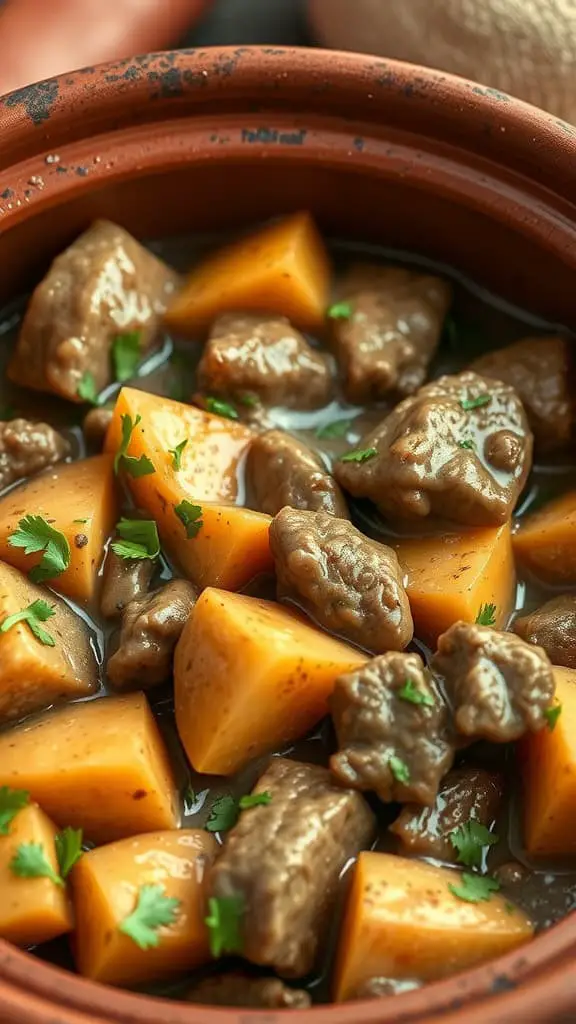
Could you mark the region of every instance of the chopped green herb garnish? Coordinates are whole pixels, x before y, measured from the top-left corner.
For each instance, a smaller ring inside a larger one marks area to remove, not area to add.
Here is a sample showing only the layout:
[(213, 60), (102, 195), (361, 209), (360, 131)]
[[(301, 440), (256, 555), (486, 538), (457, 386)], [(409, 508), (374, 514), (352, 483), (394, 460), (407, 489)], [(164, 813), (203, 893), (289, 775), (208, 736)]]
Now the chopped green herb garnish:
[(463, 449), (471, 450), (475, 450), (476, 444), (474, 440), (470, 439), (465, 439), (467, 440), (462, 440), (458, 442), (458, 446)]
[(392, 774), (396, 781), (406, 784), (410, 779), (410, 772), (407, 764), (397, 756), (393, 755), (389, 759), (388, 763)]
[(255, 806), (271, 804), (272, 799), (272, 795), (266, 791), (261, 793), (245, 795), (240, 798), (239, 805), (240, 810), (244, 810)]
[(216, 398), (209, 396), (205, 398), (205, 406), (207, 411), (225, 418), (232, 419), (238, 419), (238, 412), (231, 404)]
[(19, 521), (17, 530), (8, 537), (9, 546), (23, 548), (25, 555), (44, 552), (39, 564), (29, 571), (29, 578), (36, 583), (42, 583), (59, 575), (70, 566), (70, 548), (67, 539), (64, 534), (52, 527), (43, 517), (36, 515), (28, 515)]
[(3, 785), (0, 789), (0, 835), (8, 835), (12, 821), (23, 808), (28, 805), (30, 798), (29, 792), (25, 790), (15, 789)]
[(330, 306), (327, 311), (327, 318), (334, 319), (349, 320), (353, 313), (353, 308), (350, 302), (341, 301)]
[(465, 411), (469, 411), (486, 405), (490, 403), (492, 397), (486, 393), (478, 396), (478, 397), (470, 399), (464, 399), (460, 400), (461, 408)]
[(363, 449), (358, 449), (350, 451), (341, 456), (340, 462), (356, 462), (361, 463), (370, 459), (377, 455), (377, 449), (373, 447)]
[(210, 949), (213, 957), (218, 958), (223, 954), (241, 953), (243, 948), (241, 924), (245, 909), (244, 899), (240, 895), (231, 897), (217, 898), (211, 897), (208, 901), (209, 915), (204, 919), (209, 931)]
[(481, 606), (474, 623), (486, 626), (494, 626), (496, 621), (495, 615), (496, 611), (496, 605), (491, 603), (486, 603)]
[(131, 520), (123, 518), (116, 524), (116, 532), (121, 539), (113, 541), (111, 545), (112, 550), (120, 557), (126, 559), (154, 559), (160, 554), (160, 544), (156, 522), (152, 520)]
[(246, 407), (255, 407), (260, 404), (260, 400), (259, 396), (255, 394), (246, 393), (238, 397), (238, 402), (242, 405)]
[(236, 800), (230, 795), (223, 795), (215, 799), (209, 814), (206, 825), (206, 829), (211, 832), (227, 831), (235, 825), (238, 818), (238, 813), (239, 809)]
[(188, 443), (188, 439), (184, 439), (176, 446), (174, 448), (168, 449), (169, 453), (172, 457), (172, 467), (177, 473), (181, 468), (182, 454)]
[(111, 348), (115, 377), (118, 382), (123, 383), (134, 376), (140, 357), (140, 347), (141, 331), (137, 330), (119, 334), (113, 340)]
[(119, 930), (130, 937), (138, 947), (144, 950), (158, 946), (159, 942), (158, 929), (162, 926), (167, 926), (175, 922), (181, 901), (175, 898), (169, 898), (164, 895), (165, 889), (160, 885), (143, 885), (139, 890), (135, 909), (118, 925)]
[(55, 845), (57, 858), (61, 877), (65, 880), (74, 866), (83, 854), (82, 847), (83, 837), (83, 833), (82, 829), (75, 829), (67, 827), (58, 833), (55, 838)]
[(482, 868), (482, 857), (484, 849), (497, 844), (499, 840), (498, 836), (491, 832), (483, 824), (471, 819), (449, 833), (450, 842), (458, 855), (457, 861), (471, 868)]
[(551, 733), (553, 731), (562, 712), (563, 705), (560, 702), (545, 709), (544, 710), (543, 714), (547, 722), (548, 728)]
[(56, 614), (54, 610), (45, 600), (37, 599), (26, 608), (7, 617), (0, 626), (0, 633), (4, 633), (18, 623), (25, 623), (37, 640), (44, 645), (49, 646), (55, 646), (55, 640), (48, 632), (42, 629), (39, 623), (45, 621)]
[(174, 508), (175, 513), (183, 524), (186, 530), (187, 537), (191, 539), (196, 536), (203, 525), (202, 514), (202, 507), (194, 504), (185, 499)]
[(483, 901), (489, 901), (492, 893), (497, 892), (500, 888), (499, 883), (494, 879), (488, 876), (463, 872), (461, 878), (461, 885), (456, 885), (450, 884), (448, 887), (451, 892), (460, 899), (472, 903), (477, 903)]
[(20, 877), (31, 878), (47, 877), (56, 885), (64, 886), (63, 880), (52, 867), (46, 857), (41, 843), (30, 842), (18, 845), (16, 853), (10, 862), (10, 868), (12, 873)]
[(320, 439), (333, 439), (345, 437), (349, 431), (353, 421), (349, 419), (342, 419), (340, 420), (336, 420), (321, 427), (316, 430), (316, 436)]
[(417, 705), (434, 706), (435, 702), (434, 697), (429, 693), (418, 688), (411, 678), (407, 678), (404, 684), (398, 691), (398, 696), (406, 701)]
[(143, 454), (138, 458), (132, 457), (126, 454), (128, 449), (134, 428), (141, 422), (141, 415), (136, 415), (134, 422), (129, 414), (121, 414), (121, 443), (115, 456), (114, 467), (116, 474), (121, 468), (134, 478), (138, 478), (155, 472), (153, 464), (147, 456)]
[(83, 375), (78, 385), (77, 392), (78, 396), (85, 402), (95, 405), (99, 405), (100, 403), (95, 381), (93, 375), (87, 370)]
[(196, 803), (197, 797), (195, 791), (190, 784), (185, 790), (183, 794), (183, 800), (185, 804), (191, 806)]

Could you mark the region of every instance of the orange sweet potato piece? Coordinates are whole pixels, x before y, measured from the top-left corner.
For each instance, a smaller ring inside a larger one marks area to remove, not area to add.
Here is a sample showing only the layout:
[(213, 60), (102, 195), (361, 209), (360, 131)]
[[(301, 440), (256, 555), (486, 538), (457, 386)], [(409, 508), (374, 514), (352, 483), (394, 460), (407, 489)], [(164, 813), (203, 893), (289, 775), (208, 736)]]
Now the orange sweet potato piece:
[(576, 832), (574, 828), (574, 809), (576, 805), (576, 670), (556, 667), (554, 671), (556, 686), (556, 702), (561, 705), (561, 711), (552, 729), (548, 727), (526, 736), (520, 744), (519, 755), (523, 785), (524, 837), (526, 850), (530, 855), (551, 857), (576, 854)]
[(56, 590), (80, 602), (93, 601), (99, 583), (98, 574), (104, 552), (104, 545), (111, 533), (118, 516), (118, 504), (113, 469), (113, 459), (107, 455), (99, 455), (70, 464), (62, 464), (39, 476), (23, 483), (0, 499), (0, 558), (26, 573), (41, 560), (41, 553), (26, 555), (23, 548), (9, 545), (9, 538), (22, 518), (30, 514), (42, 516), (52, 527), (65, 535), (70, 547), (70, 565), (65, 571), (47, 582)]
[(555, 499), (525, 518), (513, 538), (514, 551), (518, 560), (532, 571), (535, 575), (549, 583), (576, 583), (576, 490)]
[(330, 280), (330, 262), (323, 242), (309, 213), (301, 212), (277, 221), (207, 257), (192, 272), (166, 314), (167, 323), (180, 333), (192, 335), (207, 328), (219, 313), (241, 310), (285, 315), (300, 329), (315, 331), (323, 327), (328, 300)]
[(185, 627), (176, 649), (174, 667), (176, 720), (180, 737), (189, 759), (198, 772), (230, 775), (252, 759), (287, 742), (301, 737), (327, 713), (327, 701), (337, 677), (365, 662), (367, 656), (314, 627), (294, 613), (272, 602), (210, 588), (202, 593)]
[[(268, 538), (270, 517), (237, 506), (239, 464), (254, 434), (248, 427), (181, 403), (130, 388), (123, 388), (118, 398), (106, 440), (106, 450), (114, 454), (120, 445), (122, 415), (129, 415), (134, 423), (140, 417), (132, 432), (127, 454), (139, 458), (145, 454), (154, 465), (155, 473), (136, 478), (127, 475), (127, 482), (137, 505), (148, 512), (157, 522), (162, 542), (173, 559), (179, 563), (186, 574), (199, 586), (215, 585), (234, 590), (243, 587), (254, 575), (273, 568)], [(185, 500), (202, 506), (202, 526), (195, 536), (189, 538), (185, 527), (175, 512), (175, 507)], [(175, 470), (170, 452), (185, 438), (189, 441), (182, 453), (180, 470)]]
[(504, 627), (513, 606), (516, 582), (510, 527), (509, 522), (497, 528), (481, 529), (459, 533), (402, 540), (395, 544), (400, 562), (407, 575), (407, 592), (418, 637), (434, 645), (440, 634), (456, 621), (474, 622), (482, 606), (488, 604), (495, 605), (494, 615), (496, 628)]
[(454, 894), (449, 887), (462, 885), (460, 872), (385, 853), (362, 852), (357, 861), (341, 927), (334, 977), (334, 998), (338, 1003), (353, 998), (360, 986), (372, 977), (417, 978), (426, 981), (436, 980), (489, 960), (526, 943), (533, 936), (533, 927), (523, 912), (515, 908), (501, 895), (493, 892), (488, 900), (475, 903), (465, 901)]

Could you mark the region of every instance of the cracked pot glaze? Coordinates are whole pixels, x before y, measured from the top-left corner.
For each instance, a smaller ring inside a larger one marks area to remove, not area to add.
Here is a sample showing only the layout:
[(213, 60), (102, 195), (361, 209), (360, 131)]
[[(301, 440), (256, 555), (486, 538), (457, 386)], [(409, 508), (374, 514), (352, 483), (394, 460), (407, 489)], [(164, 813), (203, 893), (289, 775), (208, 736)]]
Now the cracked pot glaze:
[[(0, 213), (1, 303), (25, 290), (53, 256), (98, 215), (114, 219), (141, 238), (234, 228), (277, 214), (308, 207), (328, 234), (408, 250), (455, 268), (508, 299), (553, 322), (576, 328), (574, 277), (576, 270), (576, 129), (502, 94), (443, 74), (370, 57), (277, 48), (242, 48), (158, 54), (88, 69), (22, 89), (0, 99)], [(168, 1002), (98, 986), (36, 960), (0, 942), (0, 1019), (3, 1024), (159, 1024), (273, 1024), (291, 1020), (322, 1024), (377, 1024), (389, 1021), (442, 1021), (463, 1023), (573, 1021), (576, 1010), (576, 920), (573, 914), (518, 952), (458, 976), (394, 998), (277, 1013), (212, 1009)]]

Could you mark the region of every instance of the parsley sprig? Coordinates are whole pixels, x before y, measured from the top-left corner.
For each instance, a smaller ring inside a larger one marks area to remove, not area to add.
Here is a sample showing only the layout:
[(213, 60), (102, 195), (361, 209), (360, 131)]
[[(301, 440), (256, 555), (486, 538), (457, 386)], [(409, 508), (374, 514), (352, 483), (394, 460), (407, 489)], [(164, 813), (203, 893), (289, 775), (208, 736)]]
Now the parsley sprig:
[(38, 624), (45, 621), (55, 615), (54, 608), (42, 599), (37, 599), (26, 608), (7, 617), (0, 626), (0, 633), (5, 633), (18, 623), (24, 623), (33, 635), (41, 644), (53, 647), (55, 643), (54, 637)]
[(18, 813), (29, 803), (30, 795), (28, 791), (13, 788), (3, 785), (0, 789), (0, 835), (8, 835), (10, 831), (10, 826)]
[(486, 626), (494, 626), (496, 622), (496, 605), (492, 603), (487, 603), (482, 605), (481, 605), (475, 621), (478, 624)]
[(160, 544), (156, 522), (152, 520), (127, 519), (123, 517), (116, 526), (116, 532), (121, 539), (113, 541), (111, 545), (113, 551), (120, 557), (124, 559), (154, 559), (160, 554)]
[(372, 458), (377, 455), (377, 449), (374, 447), (370, 447), (365, 449), (358, 449), (352, 450), (344, 454), (340, 457), (340, 461), (345, 462), (353, 462), (362, 463)]
[(213, 957), (217, 958), (226, 953), (230, 954), (242, 952), (243, 944), (241, 928), (242, 919), (245, 911), (244, 899), (240, 895), (221, 898), (211, 897), (208, 901), (209, 915), (204, 919), (209, 931), (210, 949)]
[(23, 548), (25, 555), (44, 552), (39, 564), (30, 570), (29, 577), (34, 583), (42, 583), (59, 575), (70, 566), (70, 549), (68, 541), (65, 535), (51, 526), (41, 515), (27, 515), (19, 521), (17, 530), (8, 537), (9, 546)]
[(64, 887), (64, 881), (51, 865), (46, 857), (42, 844), (34, 842), (27, 842), (19, 845), (15, 854), (10, 863), (10, 868), (13, 874), (25, 878), (38, 878), (45, 877), (49, 879), (56, 885), (60, 887)]
[(401, 688), (397, 691), (400, 698), (408, 702), (416, 705), (435, 706), (434, 696), (426, 691), (419, 689), (411, 678), (407, 678)]
[(185, 499), (176, 506), (174, 508), (175, 513), (182, 523), (184, 525), (188, 539), (194, 538), (199, 532), (203, 525), (202, 515), (203, 511), (201, 505), (196, 505)]
[(102, 404), (102, 402), (98, 394), (94, 377), (91, 372), (86, 371), (81, 378), (77, 388), (77, 393), (80, 399), (85, 402), (96, 406)]
[(391, 755), (388, 762), (390, 770), (395, 780), (406, 785), (410, 780), (410, 771), (408, 766), (402, 759), (395, 755)]
[(548, 726), (549, 732), (553, 731), (562, 712), (563, 705), (560, 703), (556, 703), (543, 710), (543, 714)]
[(136, 330), (116, 335), (112, 342), (111, 352), (115, 378), (119, 383), (123, 383), (133, 377), (140, 359), (140, 351), (141, 331)]
[(141, 421), (141, 417), (138, 413), (133, 422), (130, 414), (121, 414), (121, 441), (114, 460), (114, 469), (117, 474), (121, 468), (133, 478), (139, 478), (143, 476), (153, 474), (155, 469), (150, 459), (144, 453), (138, 458), (127, 455), (133, 431)]
[(460, 406), (465, 411), (473, 410), (484, 406), (490, 403), (491, 397), (487, 392), (474, 398), (460, 400)]
[(236, 800), (230, 795), (223, 795), (215, 799), (209, 814), (206, 825), (206, 829), (211, 832), (227, 831), (235, 825), (238, 818), (238, 806)]
[(207, 396), (204, 401), (206, 410), (211, 413), (226, 418), (234, 420), (238, 419), (238, 413), (234, 406), (229, 403), (214, 397)]
[(462, 872), (461, 881), (460, 885), (449, 884), (448, 888), (454, 895), (465, 902), (476, 903), (490, 900), (492, 893), (496, 892), (500, 889), (500, 885), (494, 878), (466, 872)]
[(182, 455), (184, 450), (188, 444), (188, 439), (186, 438), (173, 448), (168, 449), (169, 454), (172, 456), (172, 468), (177, 472), (181, 470)]
[(450, 842), (457, 853), (457, 860), (467, 867), (481, 869), (483, 853), (486, 848), (496, 845), (499, 841), (499, 837), (482, 824), (473, 819), (466, 822), (449, 833)]
[(353, 308), (351, 302), (341, 301), (333, 304), (329, 307), (326, 314), (329, 319), (349, 320), (353, 313)]
[(58, 832), (55, 838), (55, 848), (61, 877), (65, 880), (74, 866), (83, 854), (82, 847), (83, 837), (83, 833), (82, 829), (74, 829), (70, 827), (66, 827), (62, 831)]
[(144, 885), (139, 889), (136, 905), (133, 911), (122, 920), (118, 927), (120, 931), (130, 937), (139, 948), (144, 950), (158, 946), (159, 942), (158, 928), (174, 923), (181, 903), (178, 899), (165, 896), (165, 888), (160, 885)]
[(269, 805), (272, 801), (272, 796), (267, 790), (260, 793), (250, 794), (242, 796), (239, 801), (239, 806), (240, 810), (248, 809), (257, 806), (264, 806)]

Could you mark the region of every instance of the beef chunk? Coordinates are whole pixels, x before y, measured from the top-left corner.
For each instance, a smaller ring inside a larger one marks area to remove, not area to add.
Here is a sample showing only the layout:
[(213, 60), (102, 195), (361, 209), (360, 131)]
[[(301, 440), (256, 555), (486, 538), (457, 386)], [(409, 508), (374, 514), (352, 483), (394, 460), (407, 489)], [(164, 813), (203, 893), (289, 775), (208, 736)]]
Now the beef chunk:
[(516, 634), (529, 643), (537, 645), (544, 649), (552, 664), (576, 669), (576, 595), (562, 595), (551, 600), (531, 613), (515, 620), (513, 627)]
[(248, 454), (246, 467), (247, 485), (256, 509), (273, 516), (286, 506), (299, 509), (322, 512), (342, 518), (348, 518), (348, 511), (345, 499), (337, 483), (325, 467), (321, 459), (305, 445), (290, 435), (278, 430), (271, 430), (261, 435), (252, 442)]
[(340, 783), (359, 789), (374, 791), (383, 802), (412, 801), (426, 805), (433, 804), (440, 781), (453, 762), (454, 748), (450, 733), (448, 709), (430, 674), (425, 668), (419, 655), (392, 652), (373, 659), (357, 670), (340, 676), (336, 682), (329, 704), (340, 749), (330, 758), (330, 768)]
[(241, 929), (243, 939), (242, 956), (254, 963), (273, 967), (282, 977), (303, 977), (313, 968), (318, 949), (324, 944), (327, 925), (337, 892), (339, 876), (347, 862), (370, 844), (376, 826), (372, 813), (362, 795), (336, 785), (326, 768), (274, 757), (253, 791), (270, 793), (270, 804), (256, 806), (241, 813), (239, 821), (227, 835), (223, 851), (211, 870), (209, 881), (209, 895), (219, 898), (240, 898), (244, 907)]
[(147, 593), (154, 569), (154, 561), (148, 558), (140, 559), (126, 559), (119, 556), (110, 548), (107, 554), (104, 570), (104, 576), (101, 597), (101, 613), (106, 618), (119, 618), (127, 606), (133, 601), (143, 598)]
[(326, 358), (310, 346), (303, 335), (293, 327), (286, 317), (270, 317), (239, 313), (227, 313), (218, 317), (214, 323), (198, 367), (198, 383), (201, 390), (211, 395), (222, 396), (242, 404), (248, 396), (257, 396), (264, 405), (297, 408), (314, 408), (324, 405), (329, 400), (332, 384), (329, 367)]
[(357, 447), (369, 453), (363, 461), (337, 461), (334, 470), (337, 480), (351, 495), (372, 499), (384, 514), (412, 519), (435, 515), (469, 525), (498, 525), (509, 518), (527, 477), (531, 464), (532, 438), (522, 405), (513, 389), (502, 383), (468, 372), (455, 376), (445, 376), (422, 388), (413, 396), (402, 401)]
[(470, 369), (481, 375), (502, 381), (513, 388), (523, 403), (538, 449), (543, 452), (562, 448), (570, 439), (573, 416), (573, 391), (571, 347), (567, 339), (551, 336), (528, 338), (482, 356), (471, 365)]
[(500, 632), (488, 627), (458, 621), (438, 638), (438, 649), (432, 661), (433, 668), (443, 676), (448, 698), (453, 708), (457, 730), (467, 737), (477, 739), (481, 738), (494, 742), (510, 742), (518, 739), (528, 731), (537, 731), (546, 725), (545, 711), (553, 701), (555, 686), (551, 664), (544, 650), (530, 645), (512, 633)]
[(284, 508), (273, 520), (270, 530), (270, 542), (276, 570), (278, 599), (293, 601), (323, 627), (362, 647), (377, 653), (390, 650), (402, 650), (413, 637), (413, 622), (397, 556), (393, 549), (368, 539), (349, 522), (323, 513)]
[(140, 331), (140, 347), (143, 352), (152, 340), (159, 321), (171, 299), (179, 280), (175, 272), (143, 247), (121, 227), (106, 221), (97, 221), (53, 262), (46, 276), (37, 287), (31, 297), (8, 373), (16, 383), (38, 390), (54, 392), (72, 401), (80, 401), (78, 387), (83, 375), (91, 373), (98, 392), (111, 381), (111, 345), (116, 335), (133, 331)]
[(134, 600), (127, 605), (123, 614), (119, 648), (108, 661), (107, 672), (111, 682), (118, 689), (146, 689), (169, 680), (171, 675), (174, 649), (197, 598), (197, 589), (190, 583), (183, 580), (174, 580), (151, 594)]
[(259, 978), (238, 972), (231, 972), (226, 974), (217, 975), (202, 979), (188, 990), (186, 996), (188, 1001), (202, 1005), (214, 1005), (253, 1008), (280, 1009), (285, 1008), (294, 1009), (309, 1008), (312, 1002), (306, 991), (289, 987), (278, 978), (268, 977)]
[(104, 443), (107, 431), (113, 417), (113, 410), (111, 409), (97, 407), (90, 410), (84, 418), (82, 427), (87, 443), (95, 447), (102, 448)]
[(462, 767), (449, 772), (443, 781), (433, 806), (424, 808), (414, 805), (405, 806), (396, 820), (390, 827), (390, 831), (399, 837), (403, 847), (402, 854), (436, 858), (440, 860), (457, 862), (458, 854), (450, 839), (450, 833), (471, 820), (489, 828), (497, 816), (503, 793), (503, 780), (500, 775), (472, 767)]
[(62, 460), (69, 454), (70, 448), (68, 441), (48, 424), (31, 422), (21, 418), (0, 422), (0, 491), (18, 480), (30, 476)]
[(350, 316), (333, 319), (333, 339), (338, 362), (343, 372), (346, 397), (355, 404), (363, 404), (382, 399), (390, 395), (405, 396), (414, 393), (424, 382), (429, 364), (437, 348), (444, 320), (452, 295), (451, 284), (439, 278), (405, 269), (361, 264), (352, 267), (339, 290), (339, 296), (349, 308)]

